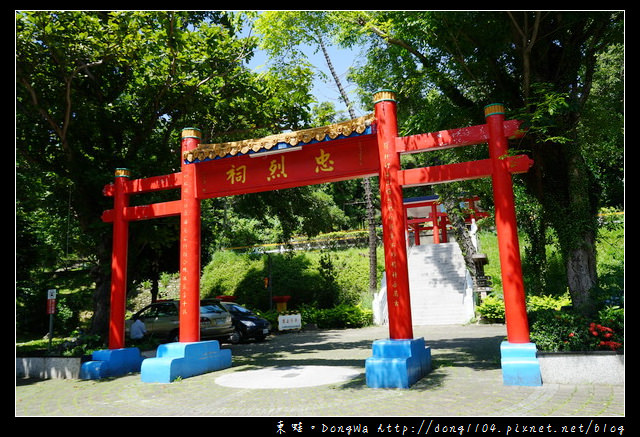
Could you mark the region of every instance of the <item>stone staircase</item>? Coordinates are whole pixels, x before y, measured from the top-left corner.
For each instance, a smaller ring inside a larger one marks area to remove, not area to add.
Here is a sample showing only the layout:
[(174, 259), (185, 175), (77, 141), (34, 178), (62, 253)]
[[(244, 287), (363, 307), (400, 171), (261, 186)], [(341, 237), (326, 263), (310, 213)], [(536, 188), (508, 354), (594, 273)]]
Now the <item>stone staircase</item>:
[[(414, 326), (429, 325), (465, 324), (474, 317), (474, 301), (471, 277), (466, 269), (463, 256), (458, 244), (454, 243), (428, 244), (410, 247), (408, 254), (408, 267), (409, 273), (412, 322)], [(384, 324), (388, 323), (386, 303), (386, 283), (383, 277), (382, 290), (374, 297), (374, 321), (378, 324)]]
[(427, 244), (410, 247), (408, 255), (408, 264), (413, 325), (420, 325), (465, 324), (473, 318), (474, 310), (472, 283), (471, 278), (466, 268), (462, 253), (457, 243), (442, 243), (440, 244)]

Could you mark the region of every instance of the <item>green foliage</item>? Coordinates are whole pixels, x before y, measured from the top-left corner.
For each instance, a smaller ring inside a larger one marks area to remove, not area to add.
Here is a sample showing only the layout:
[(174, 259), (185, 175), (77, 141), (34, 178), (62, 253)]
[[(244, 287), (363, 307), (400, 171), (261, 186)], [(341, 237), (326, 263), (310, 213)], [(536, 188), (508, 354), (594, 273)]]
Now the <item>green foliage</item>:
[(617, 307), (607, 307), (592, 318), (570, 311), (559, 311), (551, 309), (538, 310), (529, 315), (531, 328), (531, 341), (536, 344), (539, 350), (548, 351), (580, 351), (603, 350), (619, 350), (623, 348), (624, 340), (624, 309)]
[(70, 337), (65, 337), (53, 336), (50, 344), (48, 338), (24, 341), (16, 341), (16, 356), (26, 357), (27, 356), (53, 356), (80, 357), (85, 355), (89, 355), (96, 350), (106, 348), (99, 335), (84, 334), (77, 331), (72, 331)]
[[(616, 306), (607, 306), (591, 318), (571, 310), (566, 305), (571, 302), (568, 297), (557, 298), (549, 296), (534, 296), (527, 299), (527, 312), (529, 320), (531, 341), (542, 351), (581, 351), (604, 350), (618, 350), (622, 348), (624, 343), (624, 309)], [(486, 320), (490, 322), (504, 322), (504, 303), (502, 299), (489, 295), (477, 309), (478, 313)]]
[(73, 357), (89, 355), (95, 350), (104, 349), (105, 345), (100, 336), (93, 334), (86, 334), (78, 333), (78, 334), (73, 341), (61, 345), (60, 349), (63, 356), (75, 356)]
[[(320, 329), (335, 329), (358, 328), (369, 326), (373, 323), (373, 314), (372, 310), (364, 308), (360, 305), (356, 305), (343, 303), (329, 308), (318, 308), (312, 305), (303, 304), (298, 309), (292, 312), (300, 313), (303, 326), (310, 324), (314, 324)], [(271, 311), (259, 312), (260, 316), (266, 318), (274, 327), (278, 327), (278, 312), (272, 309)]]
[(309, 305), (325, 309), (341, 304), (357, 305), (368, 292), (368, 277), (369, 261), (366, 249), (354, 249), (327, 251), (290, 252), (281, 254), (245, 254), (228, 251), (221, 251), (214, 254), (211, 261), (204, 269), (201, 281), (201, 296), (235, 295), (239, 302), (264, 310), (270, 309), (269, 290), (265, 288), (264, 279), (268, 277), (271, 267), (272, 295), (291, 295), (288, 307), (297, 308), (302, 305)]
[[(623, 215), (618, 210), (608, 209), (602, 211), (598, 236), (598, 257), (599, 287), (592, 291), (593, 298), (600, 310), (591, 316), (587, 316), (571, 309), (572, 302), (564, 284), (558, 280), (545, 280), (546, 289), (527, 289), (527, 312), (529, 319), (531, 340), (542, 351), (620, 350), (624, 343), (624, 259), (624, 230)], [(493, 295), (488, 296), (476, 309), (482, 318), (491, 322), (504, 323), (504, 303), (501, 297), (502, 291), (500, 281), (495, 281), (500, 273), (499, 262), (497, 266), (490, 263), (487, 267), (493, 277), (494, 285), (499, 284)], [(490, 259), (497, 259), (495, 235), (483, 231), (480, 235), (481, 248), (490, 255)], [(547, 262), (551, 265), (555, 255), (554, 244), (549, 244)], [(526, 283), (530, 283), (525, 275), (535, 273), (526, 268), (528, 260), (523, 256), (523, 267)]]
[(570, 139), (562, 135), (555, 135), (557, 126), (557, 121), (558, 117), (567, 115), (570, 110), (569, 98), (569, 94), (565, 92), (556, 92), (553, 84), (545, 83), (534, 83), (531, 87), (531, 93), (527, 107), (522, 109), (519, 113), (515, 114), (515, 118), (526, 120), (526, 125), (529, 131), (537, 135), (541, 141), (562, 144), (569, 142)]
[[(187, 126), (199, 127), (210, 142), (251, 138), (306, 126), (309, 119), (311, 72), (301, 65), (255, 73), (246, 66), (258, 42), (255, 37), (242, 35), (247, 14), (222, 11), (16, 11), (16, 235), (21, 244), (16, 245), (17, 273), (17, 300), (21, 307), (29, 307), (32, 297), (48, 286), (38, 272), (53, 272), (68, 265), (68, 259), (92, 263), (85, 282), (97, 285), (94, 332), (106, 332), (109, 294), (100, 292), (109, 275), (111, 226), (100, 221), (101, 212), (112, 207), (111, 201), (100, 194), (104, 186), (113, 181), (114, 168), (129, 167), (135, 179), (173, 173), (179, 165), (179, 130)], [(175, 260), (178, 236), (175, 217), (131, 227), (129, 280), (149, 279)], [(176, 191), (152, 193), (131, 201), (136, 204), (175, 200)], [(246, 231), (251, 224), (241, 224)]]
[(305, 305), (300, 308), (301, 317), (304, 324), (309, 323), (316, 324), (319, 329), (327, 329), (358, 328), (371, 325), (373, 322), (373, 314), (371, 310), (365, 309), (357, 305), (341, 304), (331, 308), (321, 309), (311, 306)]
[(318, 306), (322, 308), (330, 307), (338, 298), (338, 293), (339, 291), (336, 278), (337, 278), (337, 272), (331, 257), (329, 253), (322, 253), (318, 261), (319, 265), (318, 269), (320, 278), (320, 285), (323, 291), (323, 292), (319, 297), (317, 301)]
[(209, 199), (203, 202), (203, 227), (209, 230), (204, 243), (210, 254), (225, 248), (242, 248), (247, 246), (288, 242), (296, 235), (312, 237), (322, 233), (337, 231), (349, 226), (349, 221), (344, 211), (337, 205), (337, 201), (331, 193), (328, 185), (300, 187), (272, 192), (256, 193), (220, 199)]
[[(623, 304), (624, 289), (624, 212), (614, 208), (603, 208), (600, 213), (597, 240), (597, 258), (598, 286), (590, 292), (597, 306)], [(523, 275), (527, 297), (548, 295), (560, 297), (565, 295), (567, 288), (566, 266), (559, 247), (558, 239), (552, 230), (548, 229), (544, 238), (544, 256), (532, 252), (531, 247), (532, 235), (528, 232), (532, 229), (522, 222), (520, 215), (518, 222), (520, 230), (520, 243)], [(490, 261), (485, 267), (485, 274), (491, 276), (494, 290), (497, 295), (502, 295), (502, 285), (496, 232), (484, 230), (478, 233), (481, 251), (487, 255)]]
[(489, 295), (482, 302), (476, 309), (483, 319), (493, 323), (498, 322), (504, 322), (504, 313), (505, 309), (504, 302), (501, 298)]
[[(526, 301), (527, 312), (532, 312), (548, 310), (558, 310), (571, 304), (571, 298), (566, 294), (560, 297), (528, 295)], [(503, 299), (493, 295), (488, 295), (476, 309), (483, 319), (492, 322), (504, 322), (504, 315), (505, 307)]]
[(594, 74), (593, 85), (589, 99), (586, 103), (584, 112), (580, 118), (580, 125), (577, 131), (587, 164), (600, 189), (599, 194), (601, 205), (623, 207), (625, 188), (624, 179), (625, 148), (624, 109), (625, 101), (624, 82), (624, 44), (613, 44), (604, 51), (598, 54), (598, 60)]
[(540, 296), (533, 295), (527, 296), (526, 302), (527, 312), (533, 312), (535, 311), (552, 309), (557, 311), (563, 308), (571, 305), (571, 299), (567, 292), (565, 295), (559, 297), (549, 296), (544, 295)]
[(625, 254), (624, 211), (612, 208), (604, 208), (600, 210), (597, 243), (597, 252), (598, 286), (593, 292), (595, 303), (600, 306), (607, 305), (624, 305), (625, 279)]

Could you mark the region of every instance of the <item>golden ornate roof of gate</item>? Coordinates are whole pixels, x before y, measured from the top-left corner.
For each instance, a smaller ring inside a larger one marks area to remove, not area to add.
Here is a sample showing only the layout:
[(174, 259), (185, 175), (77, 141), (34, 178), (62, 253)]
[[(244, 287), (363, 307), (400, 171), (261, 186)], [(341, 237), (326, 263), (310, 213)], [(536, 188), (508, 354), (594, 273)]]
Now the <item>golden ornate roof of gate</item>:
[(362, 134), (372, 123), (374, 119), (374, 113), (340, 123), (292, 132), (277, 134), (258, 139), (252, 139), (214, 144), (201, 144), (193, 150), (184, 152), (183, 157), (187, 162), (200, 161), (217, 158), (270, 150), (279, 144), (285, 143), (290, 146), (295, 146), (301, 143), (305, 144), (313, 141), (322, 141), (337, 138), (342, 135), (346, 137), (355, 133)]

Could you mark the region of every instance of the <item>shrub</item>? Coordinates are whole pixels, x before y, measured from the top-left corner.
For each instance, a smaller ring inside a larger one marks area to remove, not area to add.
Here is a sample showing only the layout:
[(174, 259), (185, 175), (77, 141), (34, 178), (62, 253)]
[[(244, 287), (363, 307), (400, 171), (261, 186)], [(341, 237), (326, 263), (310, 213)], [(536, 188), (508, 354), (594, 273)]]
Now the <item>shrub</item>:
[(301, 313), (303, 323), (311, 323), (316, 324), (318, 328), (325, 329), (357, 328), (372, 325), (372, 311), (364, 309), (357, 305), (342, 304), (332, 308), (326, 309), (319, 309), (308, 306), (302, 306)]
[[(539, 310), (550, 309), (559, 310), (563, 307), (567, 306), (571, 304), (571, 300), (567, 293), (563, 296), (558, 297), (550, 296), (527, 296), (527, 312), (534, 312)], [(504, 312), (505, 308), (503, 299), (496, 296), (490, 295), (484, 299), (482, 303), (477, 308), (478, 313), (489, 322), (498, 323), (504, 322)]]
[(476, 309), (483, 319), (493, 323), (497, 323), (504, 322), (505, 315), (505, 307), (503, 299), (490, 295), (483, 299), (482, 303)]
[(328, 311), (331, 317), (331, 323), (334, 328), (358, 328), (371, 325), (372, 323), (372, 311), (364, 309), (357, 305), (342, 304), (333, 308)]
[(535, 343), (539, 350), (548, 351), (579, 350), (589, 350), (589, 345), (590, 339), (587, 332), (584, 328), (586, 323), (583, 318), (570, 312), (557, 311), (553, 309), (542, 309), (530, 314), (529, 317), (531, 342)]
[(551, 309), (538, 310), (529, 315), (531, 341), (542, 351), (582, 351), (605, 350), (619, 350), (623, 348), (624, 339), (623, 332), (623, 310), (619, 308), (606, 308), (598, 313), (594, 320), (570, 311), (558, 311)]
[[(594, 316), (590, 318), (569, 310), (560, 310), (570, 304), (570, 298), (566, 295), (561, 297), (541, 296), (532, 296), (527, 299), (527, 309), (530, 328), (530, 334), (531, 342), (535, 343), (538, 349), (544, 351), (583, 351), (606, 350), (619, 350), (623, 348), (624, 342), (624, 309), (618, 306), (608, 306), (601, 310)], [(488, 296), (477, 308), (478, 313), (487, 321), (500, 323), (504, 321), (504, 303), (501, 298), (494, 296)]]
[(571, 305), (571, 299), (568, 293), (563, 296), (558, 297), (550, 296), (527, 296), (527, 312), (532, 312), (544, 309), (550, 309), (559, 310), (563, 307)]
[[(321, 329), (331, 329), (358, 328), (368, 326), (373, 323), (373, 315), (371, 310), (365, 309), (358, 305), (341, 304), (332, 308), (323, 309), (308, 305), (301, 305), (298, 310), (301, 315), (303, 326), (306, 324), (314, 324)], [(274, 310), (266, 312), (261, 312), (260, 316), (270, 321), (274, 327), (278, 327), (278, 313)]]

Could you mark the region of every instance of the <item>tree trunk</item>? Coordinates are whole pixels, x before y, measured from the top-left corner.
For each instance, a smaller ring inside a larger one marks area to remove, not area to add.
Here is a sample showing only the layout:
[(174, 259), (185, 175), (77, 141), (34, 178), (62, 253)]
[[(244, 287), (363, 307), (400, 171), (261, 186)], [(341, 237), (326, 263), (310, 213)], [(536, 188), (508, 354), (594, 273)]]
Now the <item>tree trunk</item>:
[[(549, 143), (536, 146), (543, 149), (537, 156), (538, 160), (535, 165), (540, 166), (540, 171), (532, 172), (529, 184), (541, 184), (542, 188), (539, 200), (543, 206), (548, 223), (556, 232), (566, 270), (567, 286), (575, 309), (587, 315), (593, 308), (593, 299), (590, 292), (597, 283), (595, 242), (597, 229), (596, 215), (598, 207), (598, 195), (585, 162), (580, 153), (580, 148), (575, 139), (570, 143)], [(564, 131), (571, 132), (573, 124), (567, 124)]]
[(110, 299), (110, 283), (109, 276), (101, 275), (103, 277), (95, 281), (96, 285), (93, 296), (94, 306), (94, 311), (89, 330), (91, 334), (99, 335), (102, 338), (106, 340), (108, 336), (108, 328), (110, 312), (108, 303)]
[(571, 225), (570, 244), (565, 252), (567, 271), (567, 280), (574, 307), (584, 313), (589, 313), (593, 308), (593, 299), (590, 292), (597, 283), (596, 262), (596, 249), (595, 244), (597, 203), (586, 164), (579, 151), (578, 145), (567, 146), (568, 202), (568, 210), (571, 214), (565, 219), (571, 219)]
[(159, 290), (159, 283), (160, 275), (159, 266), (157, 260), (153, 260), (152, 263), (151, 276), (152, 274), (151, 283), (151, 288), (150, 292), (151, 296), (151, 302), (154, 303), (158, 300)]
[[(363, 178), (363, 185), (365, 193), (365, 197), (367, 216), (367, 221), (369, 234), (369, 289), (372, 294), (377, 291), (377, 239), (375, 227), (375, 218), (370, 178)], [(353, 109), (347, 94), (342, 86), (339, 76), (336, 73), (329, 55), (323, 41), (322, 35), (318, 30), (317, 34), (318, 42), (323, 52), (324, 56), (333, 78), (339, 90), (341, 96), (348, 109), (351, 118), (357, 118)]]
[(97, 244), (98, 258), (98, 262), (91, 272), (95, 285), (93, 296), (94, 308), (94, 312), (89, 330), (91, 334), (100, 335), (106, 342), (108, 335), (108, 331), (110, 312), (111, 274), (110, 270), (111, 238), (105, 238), (105, 240)]
[(369, 289), (371, 294), (375, 294), (377, 291), (377, 240), (374, 209), (373, 205), (370, 178), (364, 178), (363, 182), (365, 193), (369, 243), (368, 247), (369, 251)]
[(583, 245), (570, 251), (566, 259), (567, 277), (568, 285), (574, 306), (578, 311), (588, 314), (593, 310), (593, 300), (591, 297), (590, 292), (597, 282), (595, 248), (595, 238), (592, 232), (586, 232), (583, 236)]
[(466, 266), (473, 278), (477, 277), (476, 265), (473, 256), (477, 251), (474, 245), (470, 234), (466, 226), (465, 220), (461, 213), (457, 197), (448, 195), (446, 196), (440, 196), (450, 221), (452, 225), (453, 231), (456, 241), (460, 248), (464, 257)]

